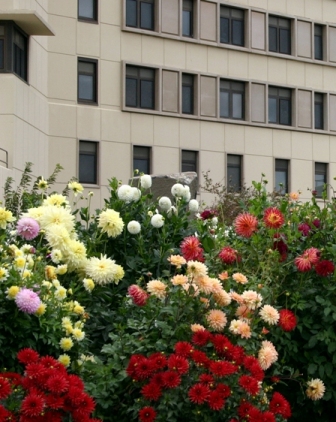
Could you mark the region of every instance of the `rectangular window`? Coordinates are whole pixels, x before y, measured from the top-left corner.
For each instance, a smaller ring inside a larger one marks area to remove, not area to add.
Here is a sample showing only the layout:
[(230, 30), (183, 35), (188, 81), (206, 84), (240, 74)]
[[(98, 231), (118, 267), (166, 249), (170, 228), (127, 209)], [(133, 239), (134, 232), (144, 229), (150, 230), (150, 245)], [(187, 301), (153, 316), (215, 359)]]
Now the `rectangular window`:
[(325, 163), (315, 163), (315, 186), (316, 196), (320, 198), (322, 197), (323, 189), (324, 189), (324, 185), (327, 184), (327, 175), (328, 165)]
[(134, 27), (153, 31), (155, 26), (154, 19), (154, 0), (126, 0), (126, 26)]
[(97, 104), (97, 60), (80, 58), (78, 60), (78, 102), (87, 103)]
[(155, 109), (155, 70), (150, 68), (145, 68), (133, 66), (126, 66), (126, 106), (131, 107), (141, 108), (148, 109)]
[(314, 96), (314, 125), (315, 129), (324, 129), (324, 95), (321, 93), (315, 93)]
[(97, 22), (98, 18), (98, 0), (78, 0), (78, 19), (83, 20)]
[(232, 81), (224, 79), (220, 81), (220, 117), (242, 120), (244, 119), (244, 115), (245, 89), (245, 84), (241, 82)]
[(194, 75), (186, 74), (182, 74), (182, 113), (185, 114), (194, 114)]
[(315, 24), (314, 27), (314, 58), (317, 60), (323, 60), (323, 27), (324, 26)]
[(80, 141), (79, 144), (79, 183), (96, 184), (98, 183), (97, 173), (98, 153), (97, 154), (98, 146), (98, 142)]
[(273, 87), (269, 87), (268, 106), (268, 112), (269, 114), (268, 119), (269, 123), (272, 123), (291, 126), (291, 100), (291, 90), (289, 89)]
[(198, 158), (198, 152), (194, 151), (182, 150), (181, 171), (184, 172), (197, 172), (198, 164), (197, 166)]
[(244, 11), (241, 9), (232, 8), (221, 6), (220, 11), (220, 42), (240, 46), (244, 46)]
[(232, 192), (238, 192), (241, 190), (242, 184), (242, 156), (238, 155), (234, 155), (228, 154), (227, 157), (227, 189)]
[(13, 72), (15, 73), (23, 79), (27, 81), (27, 50), (28, 52), (27, 37), (23, 33), (16, 28), (14, 28), (13, 47)]
[(0, 25), (0, 69), (4, 69), (5, 58), (5, 53), (4, 49), (5, 43), (5, 27), (4, 25)]
[(194, 11), (194, 7), (193, 0), (183, 0), (182, 13), (182, 35), (188, 37), (193, 37), (193, 29)]
[(275, 162), (275, 189), (278, 193), (283, 194), (288, 193), (289, 167), (289, 162), (288, 160), (280, 159), (276, 159)]
[(151, 173), (151, 162), (150, 164), (151, 149), (150, 147), (134, 146), (133, 149), (133, 172), (137, 169), (140, 173), (149, 174)]
[(273, 16), (269, 16), (269, 51), (276, 52), (284, 54), (291, 54), (291, 20), (279, 17)]

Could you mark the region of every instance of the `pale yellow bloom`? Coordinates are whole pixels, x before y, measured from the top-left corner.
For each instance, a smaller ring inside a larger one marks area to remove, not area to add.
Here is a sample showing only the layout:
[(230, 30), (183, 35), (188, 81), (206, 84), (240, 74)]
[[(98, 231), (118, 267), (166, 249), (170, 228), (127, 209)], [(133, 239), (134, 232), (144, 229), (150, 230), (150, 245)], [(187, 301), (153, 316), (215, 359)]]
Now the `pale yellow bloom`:
[(64, 365), (65, 367), (69, 367), (71, 362), (71, 360), (69, 356), (70, 355), (64, 354), (63, 354), (59, 356), (58, 361)]
[(85, 334), (82, 330), (78, 328), (74, 328), (72, 331), (72, 334), (74, 338), (78, 341), (82, 341), (84, 339), (85, 335)]
[(67, 271), (67, 264), (62, 264), (64, 265), (58, 265), (55, 271), (56, 271), (56, 274), (60, 275), (64, 275)]
[(178, 269), (182, 267), (182, 265), (186, 264), (186, 259), (179, 255), (171, 255), (167, 260)]
[(9, 274), (7, 269), (3, 267), (0, 267), (0, 281), (3, 281), (7, 279)]
[(65, 299), (67, 295), (67, 290), (63, 287), (61, 286), (56, 289), (54, 294), (55, 294), (56, 299), (60, 300), (64, 300)]
[(54, 206), (59, 207), (68, 206), (69, 203), (66, 197), (62, 195), (58, 194), (53, 194), (49, 196), (43, 201), (43, 206)]
[(262, 309), (259, 312), (260, 317), (261, 315), (261, 319), (271, 325), (275, 325), (278, 323), (280, 316), (278, 311), (273, 307), (269, 305), (264, 305)]
[(7, 224), (12, 222), (16, 220), (15, 219), (13, 216), (11, 211), (7, 210), (4, 208), (0, 207), (0, 228), (5, 229), (6, 229)]
[(99, 222), (98, 227), (100, 227), (101, 228), (103, 233), (107, 233), (108, 237), (110, 237), (114, 238), (118, 236), (122, 233), (124, 225), (124, 223), (121, 217), (120, 218), (120, 213), (115, 211), (111, 209), (107, 209), (106, 211), (102, 211), (99, 217)]
[(87, 278), (86, 277), (83, 281), (84, 288), (89, 292), (90, 292), (94, 289), (95, 285), (92, 279)]
[(159, 280), (153, 280), (147, 283), (147, 291), (153, 295), (161, 299), (163, 299), (166, 295), (166, 287), (167, 287), (164, 283)]
[(312, 379), (307, 383), (308, 389), (307, 387), (306, 393), (307, 397), (313, 400), (318, 400), (322, 398), (325, 392), (325, 386), (322, 380), (318, 379)]
[(172, 284), (176, 286), (178, 285), (182, 285), (187, 283), (188, 282), (188, 278), (187, 276), (178, 274), (179, 275), (175, 275), (171, 280)]
[(43, 303), (41, 303), (39, 307), (35, 313), (35, 315), (39, 316), (43, 315), (46, 311), (46, 309), (47, 305)]
[(73, 311), (75, 313), (79, 315), (85, 314), (84, 313), (85, 311), (84, 307), (79, 304), (75, 304)]
[(61, 348), (66, 351), (70, 350), (73, 346), (73, 342), (71, 338), (67, 337), (65, 337), (61, 339), (59, 343)]
[(208, 272), (208, 268), (202, 263), (198, 261), (188, 261), (187, 266), (187, 275), (191, 277), (197, 277), (206, 276)]
[(77, 196), (78, 193), (82, 193), (84, 189), (82, 185), (79, 183), (75, 181), (68, 183), (68, 188), (72, 190), (74, 192), (74, 196)]
[(53, 280), (57, 278), (56, 273), (56, 268), (52, 266), (47, 265), (45, 268), (45, 275), (46, 279), (51, 280)]
[(9, 299), (15, 299), (16, 296), (20, 290), (21, 289), (17, 286), (12, 286), (6, 290), (8, 300)]
[(23, 269), (25, 267), (26, 263), (26, 259), (22, 257), (19, 257), (14, 260), (14, 265), (19, 269)]

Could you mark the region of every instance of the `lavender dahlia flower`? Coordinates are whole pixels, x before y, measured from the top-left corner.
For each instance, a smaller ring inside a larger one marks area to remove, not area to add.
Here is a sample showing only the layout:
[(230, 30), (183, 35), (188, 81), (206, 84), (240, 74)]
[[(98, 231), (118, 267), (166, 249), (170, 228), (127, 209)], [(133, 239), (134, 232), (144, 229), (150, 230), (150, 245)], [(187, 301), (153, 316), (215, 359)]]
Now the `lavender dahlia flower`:
[(18, 235), (19, 235), (26, 240), (31, 240), (35, 238), (39, 233), (40, 227), (36, 220), (32, 218), (28, 217), (23, 217), (18, 221), (17, 226), (17, 231)]
[(37, 311), (41, 304), (41, 302), (39, 296), (35, 292), (31, 290), (26, 288), (22, 288), (17, 294), (15, 298), (16, 305), (17, 305), (20, 310), (24, 312), (29, 314), (33, 314)]

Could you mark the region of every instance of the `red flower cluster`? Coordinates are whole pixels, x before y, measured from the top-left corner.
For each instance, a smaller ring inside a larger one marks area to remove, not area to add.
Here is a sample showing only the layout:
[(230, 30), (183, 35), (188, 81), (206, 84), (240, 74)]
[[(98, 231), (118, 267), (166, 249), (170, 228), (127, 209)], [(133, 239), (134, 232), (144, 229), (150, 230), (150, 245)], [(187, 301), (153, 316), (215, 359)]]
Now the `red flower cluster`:
[(297, 324), (297, 319), (294, 313), (288, 309), (284, 309), (279, 311), (280, 318), (278, 323), (281, 328), (285, 331), (293, 331), (295, 328)]
[[(133, 355), (129, 362), (126, 372), (135, 381), (141, 381), (141, 393), (144, 399), (156, 403), (162, 396), (165, 390), (179, 387), (183, 391), (188, 387), (188, 397), (191, 403), (198, 405), (205, 405), (209, 409), (217, 412), (224, 408), (227, 399), (231, 394), (231, 390), (227, 383), (230, 376), (234, 375), (235, 384), (238, 376), (238, 385), (242, 393), (249, 397), (257, 395), (260, 389), (260, 383), (264, 378), (264, 373), (257, 358), (247, 355), (242, 347), (233, 345), (225, 335), (219, 334), (212, 334), (206, 330), (202, 330), (200, 334), (194, 333), (192, 337), (192, 343), (186, 342), (178, 342), (175, 346), (175, 352), (167, 357), (160, 353), (155, 353), (147, 357), (140, 355)], [(275, 422), (277, 414), (285, 418), (290, 416), (290, 408), (288, 402), (280, 395), (274, 394), (268, 410), (263, 412), (251, 404), (244, 398), (238, 409), (238, 415), (242, 420), (248, 416), (250, 422)], [(157, 412), (153, 406), (145, 406), (140, 409), (139, 418), (141, 422), (153, 422), (156, 418)], [(190, 370), (200, 372), (197, 381), (190, 387), (183, 383), (184, 379), (192, 379), (189, 374)], [(207, 356), (206, 351), (210, 353), (211, 359)], [(204, 351), (195, 347), (204, 347)]]
[(333, 263), (331, 261), (327, 260), (320, 260), (315, 266), (315, 270), (318, 275), (325, 277), (334, 273), (335, 267)]
[(251, 237), (253, 233), (257, 230), (258, 221), (256, 217), (249, 213), (245, 212), (246, 213), (239, 214), (236, 218), (234, 222), (235, 232), (239, 235), (247, 238)]
[(128, 287), (128, 293), (131, 297), (134, 304), (138, 306), (144, 306), (146, 303), (149, 296), (142, 288), (137, 285), (134, 285), (134, 284)]
[(190, 237), (187, 237), (181, 242), (180, 247), (182, 256), (188, 261), (197, 261), (204, 262), (204, 258), (203, 254), (204, 252), (200, 241), (197, 237), (193, 236), (188, 236)]
[(284, 216), (282, 213), (278, 208), (274, 207), (268, 207), (264, 212), (263, 220), (266, 226), (266, 227), (271, 228), (277, 229), (281, 227), (284, 223), (285, 219), (284, 220)]
[(93, 419), (90, 415), (95, 410), (95, 405), (94, 401), (88, 394), (84, 392), (84, 385), (81, 379), (75, 375), (69, 375), (65, 367), (58, 361), (50, 356), (40, 357), (38, 353), (30, 348), (20, 350), (18, 354), (18, 360), (25, 365), (24, 377), (14, 373), (0, 373), (0, 398), (7, 398), (12, 392), (12, 387), (23, 389), (26, 394), (21, 404), (18, 414), (14, 414), (0, 405), (0, 421), (41, 422), (62, 422), (67, 414), (71, 414), (73, 421), (82, 422), (102, 422), (97, 419)]
[(218, 255), (222, 262), (226, 264), (232, 264), (240, 259), (238, 255), (236, 250), (235, 250), (229, 246), (225, 246), (220, 252), (219, 255)]

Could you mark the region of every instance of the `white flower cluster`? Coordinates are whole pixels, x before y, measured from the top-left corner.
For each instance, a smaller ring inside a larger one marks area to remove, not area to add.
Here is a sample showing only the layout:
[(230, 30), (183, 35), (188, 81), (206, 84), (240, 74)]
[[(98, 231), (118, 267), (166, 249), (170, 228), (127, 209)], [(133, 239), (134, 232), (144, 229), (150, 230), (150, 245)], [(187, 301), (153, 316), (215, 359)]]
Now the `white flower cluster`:
[(139, 200), (141, 196), (141, 192), (138, 188), (130, 186), (131, 185), (122, 185), (118, 188), (117, 192), (118, 198), (127, 203), (140, 201)]

